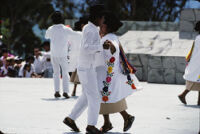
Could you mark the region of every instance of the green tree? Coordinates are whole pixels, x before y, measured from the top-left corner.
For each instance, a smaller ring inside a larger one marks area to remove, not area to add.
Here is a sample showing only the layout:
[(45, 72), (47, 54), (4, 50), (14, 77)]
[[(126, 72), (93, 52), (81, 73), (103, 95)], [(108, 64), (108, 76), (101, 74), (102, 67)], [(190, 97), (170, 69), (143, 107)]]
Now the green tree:
[[(48, 22), (49, 14), (51, 14), (54, 10), (54, 9), (51, 3), (53, 1), (49, 0), (1, 0), (0, 9), (0, 18), (3, 22), (1, 25), (1, 34), (3, 34), (3, 43), (7, 44), (8, 49), (15, 51), (17, 54), (21, 55), (25, 52), (26, 53), (32, 53), (34, 47), (41, 44), (41, 40), (35, 35), (32, 28), (37, 24), (41, 29), (46, 29), (49, 25), (49, 20)], [(6, 25), (2, 25), (5, 23), (6, 21)], [(6, 27), (7, 31), (4, 30)], [(8, 34), (9, 36), (6, 35)]]
[[(115, 13), (120, 19), (125, 20), (145, 21), (175, 21), (179, 16), (181, 11), (184, 7), (186, 3), (189, 0), (97, 0), (96, 3), (101, 3), (105, 5), (105, 7)], [(89, 6), (90, 6), (95, 3), (94, 2), (93, 0), (85, 0), (85, 3)], [(84, 10), (87, 11), (88, 11), (88, 9)]]

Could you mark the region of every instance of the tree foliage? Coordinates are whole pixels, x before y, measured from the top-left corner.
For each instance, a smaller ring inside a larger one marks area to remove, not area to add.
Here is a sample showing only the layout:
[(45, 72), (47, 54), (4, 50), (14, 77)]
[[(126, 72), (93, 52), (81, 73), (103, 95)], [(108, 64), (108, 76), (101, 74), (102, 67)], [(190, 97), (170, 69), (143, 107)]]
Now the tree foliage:
[(179, 16), (181, 11), (185, 5), (188, 0), (1, 0), (0, 9), (0, 20), (2, 20), (2, 23), (0, 23), (1, 29), (0, 34), (4, 35), (3, 36), (3, 41), (7, 46), (8, 48), (12, 50), (19, 55), (21, 55), (25, 52), (26, 53), (32, 53), (33, 48), (41, 44), (41, 39), (35, 35), (33, 31), (33, 27), (37, 25), (41, 29), (47, 29), (51, 24), (49, 17), (52, 12), (56, 10), (60, 10), (64, 15), (65, 18), (70, 19), (80, 16), (88, 14), (89, 10), (89, 6), (95, 3), (101, 3), (105, 5), (107, 9), (111, 10), (113, 12), (122, 20), (147, 21), (175, 21)]
[[(24, 51), (27, 53), (31, 53), (34, 46), (38, 45), (42, 42), (41, 41), (34, 33), (32, 27), (38, 24), (40, 28), (47, 28), (48, 24), (47, 22), (48, 16), (48, 15), (54, 11), (53, 6), (52, 8), (51, 0), (47, 0), (43, 1), (39, 0), (1, 0), (0, 9), (0, 17), (2, 21), (1, 28), (1, 34), (3, 34), (3, 41), (7, 46), (7, 48), (12, 50), (19, 54), (20, 56)], [(7, 29), (7, 32), (5, 33), (3, 29)], [(6, 36), (9, 35), (11, 36)]]

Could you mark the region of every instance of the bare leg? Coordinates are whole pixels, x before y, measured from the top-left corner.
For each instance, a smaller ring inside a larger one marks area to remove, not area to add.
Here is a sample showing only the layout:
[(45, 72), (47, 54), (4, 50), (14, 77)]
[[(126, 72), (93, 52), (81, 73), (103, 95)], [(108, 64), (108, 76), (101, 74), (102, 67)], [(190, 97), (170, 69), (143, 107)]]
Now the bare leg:
[(200, 90), (198, 93), (198, 104), (196, 105), (200, 106)]
[(191, 90), (187, 90), (187, 89), (183, 91), (182, 94), (181, 94), (178, 96), (181, 102), (185, 104), (187, 104), (186, 99), (185, 101), (185, 97), (190, 91)]
[(113, 128), (111, 122), (110, 121), (109, 114), (105, 115), (103, 115), (104, 119), (104, 124), (101, 128), (100, 130), (105, 133), (112, 129)]
[(74, 84), (74, 88), (71, 96), (76, 96), (76, 92), (77, 84)]
[(124, 110), (125, 111), (120, 112), (120, 113), (122, 116), (125, 122), (127, 120), (130, 115)]
[(110, 122), (109, 114), (107, 115), (103, 115), (104, 119), (104, 125), (108, 125), (112, 122)]
[(130, 129), (132, 125), (134, 120), (135, 120), (135, 117), (130, 115), (131, 114), (128, 114), (125, 110), (119, 113), (122, 115), (122, 116), (124, 120), (124, 126), (123, 130), (124, 132)]

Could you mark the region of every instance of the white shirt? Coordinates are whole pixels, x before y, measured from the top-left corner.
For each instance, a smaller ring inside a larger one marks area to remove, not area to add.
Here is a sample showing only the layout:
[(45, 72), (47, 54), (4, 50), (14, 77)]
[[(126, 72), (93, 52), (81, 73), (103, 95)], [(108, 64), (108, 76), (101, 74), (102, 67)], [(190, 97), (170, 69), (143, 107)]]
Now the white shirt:
[(35, 73), (39, 74), (43, 72), (43, 67), (44, 69), (43, 64), (43, 57), (42, 56), (38, 56), (38, 57), (37, 59), (35, 55), (34, 57), (34, 63), (33, 64), (35, 68)]
[(199, 82), (200, 84), (200, 35), (198, 35), (195, 40), (194, 48), (192, 54), (190, 61), (186, 67), (184, 77), (184, 79), (190, 81), (195, 82)]
[[(26, 63), (24, 62), (23, 62), (21, 67), (20, 68), (19, 73), (18, 71), (18, 76), (20, 77), (24, 77), (23, 76), (24, 67)], [(31, 72), (30, 70), (31, 73), (35, 72), (35, 69), (33, 64), (31, 64)]]
[(95, 67), (95, 56), (97, 52), (103, 51), (103, 47), (100, 44), (100, 38), (99, 31), (98, 27), (93, 24), (94, 23), (88, 22), (88, 24), (84, 26), (82, 33), (83, 33), (83, 37), (82, 37), (80, 50), (78, 63), (78, 67), (88, 68), (93, 67)]
[(49, 62), (48, 59), (52, 60), (51, 59), (51, 55), (50, 51), (48, 52), (41, 52), (43, 56), (43, 60), (42, 58), (43, 62), (43, 68), (44, 70), (48, 69), (52, 69), (53, 68), (50, 60)]
[(68, 53), (67, 54), (68, 48), (68, 41), (71, 35), (76, 34), (76, 32), (62, 24), (57, 24), (52, 26), (47, 29), (45, 37), (46, 39), (50, 39), (50, 48), (51, 56), (56, 57), (67, 57)]

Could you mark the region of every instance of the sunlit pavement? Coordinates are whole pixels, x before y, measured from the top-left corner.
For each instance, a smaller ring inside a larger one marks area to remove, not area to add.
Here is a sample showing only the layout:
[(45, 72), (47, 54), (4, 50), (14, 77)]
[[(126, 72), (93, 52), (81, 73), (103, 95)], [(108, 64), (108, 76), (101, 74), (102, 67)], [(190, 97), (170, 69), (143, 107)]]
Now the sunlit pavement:
[[(61, 99), (55, 99), (53, 95), (54, 94), (53, 87), (53, 79), (40, 79), (0, 78), (0, 130), (7, 134), (73, 134), (67, 126), (62, 123), (63, 119), (68, 115), (79, 97), (73, 97), (69, 99), (59, 98)], [(184, 85), (151, 84), (150, 84), (142, 82), (144, 88), (143, 90), (136, 92), (131, 96), (127, 98), (128, 108), (128, 112), (136, 117), (132, 127), (126, 134), (198, 134), (200, 123), (200, 107), (196, 106), (197, 102), (197, 92), (190, 92), (187, 97), (188, 106), (181, 104), (177, 97), (184, 89)], [(108, 133), (113, 134), (123, 134), (123, 119), (119, 113), (111, 115), (111, 120), (114, 128)], [(76, 121), (78, 126), (82, 130), (81, 134), (85, 134), (85, 128), (87, 124), (87, 114), (85, 111), (82, 116)], [(102, 116), (99, 116), (99, 120), (97, 126), (99, 129), (103, 124), (103, 120)], [(81, 92), (81, 86), (78, 86), (77, 91), (77, 96), (80, 96)], [(73, 88), (73, 84), (70, 84), (70, 95)]]

